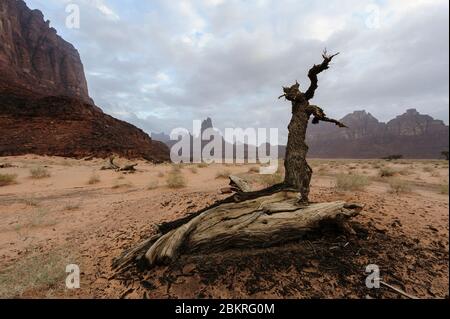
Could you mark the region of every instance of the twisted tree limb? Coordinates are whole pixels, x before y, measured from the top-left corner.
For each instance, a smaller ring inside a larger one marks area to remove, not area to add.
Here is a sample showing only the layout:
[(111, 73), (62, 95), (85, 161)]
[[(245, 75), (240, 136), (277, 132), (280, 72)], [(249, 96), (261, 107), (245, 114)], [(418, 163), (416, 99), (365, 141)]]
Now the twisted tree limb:
[(304, 93), (304, 97), (309, 101), (313, 98), (318, 87), (318, 74), (319, 74), (328, 69), (329, 69), (329, 65), (333, 58), (340, 54), (341, 53), (337, 53), (333, 55), (329, 55), (326, 49), (325, 48), (323, 55), (322, 54), (323, 59), (322, 63), (318, 65), (314, 65), (308, 72), (308, 76), (311, 82), (311, 84), (308, 90)]

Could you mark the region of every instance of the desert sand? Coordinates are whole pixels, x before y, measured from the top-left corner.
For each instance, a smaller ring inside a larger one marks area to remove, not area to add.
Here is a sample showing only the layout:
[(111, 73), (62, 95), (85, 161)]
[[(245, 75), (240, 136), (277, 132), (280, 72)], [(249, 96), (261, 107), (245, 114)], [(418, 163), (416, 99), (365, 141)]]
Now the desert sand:
[[(304, 240), (277, 247), (247, 251), (229, 251), (219, 255), (182, 257), (176, 264), (143, 272), (132, 269), (116, 275), (111, 268), (112, 261), (124, 251), (155, 232), (155, 225), (178, 218), (201, 209), (226, 195), (219, 194), (220, 189), (228, 185), (227, 175), (232, 174), (248, 179), (256, 189), (275, 182), (279, 176), (261, 176), (256, 171), (257, 165), (206, 165), (186, 164), (176, 167), (187, 183), (183, 188), (170, 188), (166, 181), (174, 167), (170, 164), (156, 165), (138, 160), (137, 173), (131, 174), (99, 169), (107, 162), (102, 159), (80, 160), (29, 155), (0, 158), (0, 175), (15, 176), (0, 189), (0, 297), (45, 298), (405, 298), (389, 288), (368, 289), (365, 284), (367, 264), (376, 264), (380, 266), (382, 280), (418, 298), (449, 298), (448, 275), (449, 229), (448, 162), (436, 160), (310, 160), (314, 171), (311, 199), (315, 202), (345, 200), (365, 205), (364, 212), (353, 221), (356, 234), (348, 234), (336, 229), (325, 227)], [(81, 271), (81, 289), (69, 290), (65, 286), (67, 264), (78, 264)], [(117, 159), (118, 163), (127, 164), (127, 160)]]

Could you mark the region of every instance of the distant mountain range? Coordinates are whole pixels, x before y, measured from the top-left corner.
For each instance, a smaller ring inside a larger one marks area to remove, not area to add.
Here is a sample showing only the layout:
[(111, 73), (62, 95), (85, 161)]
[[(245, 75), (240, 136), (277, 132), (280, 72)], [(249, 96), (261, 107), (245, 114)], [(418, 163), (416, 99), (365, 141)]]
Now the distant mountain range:
[[(308, 157), (317, 158), (381, 158), (393, 155), (401, 155), (405, 158), (432, 159), (442, 157), (441, 152), (449, 150), (449, 128), (443, 121), (434, 119), (430, 116), (421, 114), (414, 109), (409, 109), (405, 113), (386, 123), (380, 122), (373, 116), (365, 111), (356, 111), (343, 117), (340, 121), (346, 124), (350, 128), (342, 129), (328, 123), (310, 124), (307, 135), (307, 142), (310, 148)], [(169, 135), (162, 133), (152, 135), (153, 139), (164, 143), (171, 148), (177, 141), (171, 141)], [(213, 127), (212, 120), (209, 118), (202, 123), (202, 129)], [(285, 146), (279, 145), (279, 157), (283, 158), (285, 154)]]

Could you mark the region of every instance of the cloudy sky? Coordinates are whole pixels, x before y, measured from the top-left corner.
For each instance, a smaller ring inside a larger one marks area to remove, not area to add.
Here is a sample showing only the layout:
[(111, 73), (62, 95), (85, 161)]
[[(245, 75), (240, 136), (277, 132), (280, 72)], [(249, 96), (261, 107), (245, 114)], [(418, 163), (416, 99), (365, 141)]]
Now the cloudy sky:
[[(319, 89), (313, 103), (322, 106), (330, 116), (339, 118), (352, 111), (365, 109), (382, 121), (388, 120), (412, 107), (448, 123), (449, 105), (449, 0), (183, 0), (25, 0), (30, 7), (39, 8), (63, 37), (77, 47), (83, 60), (91, 96), (106, 113), (131, 122), (149, 132), (170, 131), (175, 127), (192, 127), (192, 120), (212, 117), (216, 127), (279, 127), (284, 138), (290, 115), (290, 105), (286, 102), (277, 100), (283, 86), (298, 80), (304, 90), (308, 87), (307, 70), (315, 63), (321, 63), (321, 51), (326, 47), (329, 51), (342, 53), (334, 61), (332, 69), (321, 75)], [(66, 26), (67, 4), (77, 4), (80, 10), (80, 29), (71, 29)]]

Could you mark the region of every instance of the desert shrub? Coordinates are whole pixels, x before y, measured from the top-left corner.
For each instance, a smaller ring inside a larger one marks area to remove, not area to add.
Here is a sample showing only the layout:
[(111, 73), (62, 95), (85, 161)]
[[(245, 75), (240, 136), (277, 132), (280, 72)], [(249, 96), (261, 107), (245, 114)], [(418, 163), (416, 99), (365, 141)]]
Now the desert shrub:
[(42, 167), (38, 166), (40, 167), (35, 167), (30, 170), (30, 174), (33, 179), (40, 179), (49, 178), (51, 175), (49, 171), (44, 167)]
[(171, 168), (171, 171), (176, 172), (180, 172), (183, 168), (183, 164), (179, 163), (181, 164), (173, 164)]
[(0, 187), (9, 185), (16, 184), (17, 182), (17, 175), (15, 174), (0, 174)]
[(173, 170), (167, 175), (166, 182), (168, 187), (173, 189), (177, 189), (186, 187), (186, 181), (184, 177), (180, 171)]
[(444, 184), (440, 186), (440, 191), (439, 189), (440, 194), (447, 195), (449, 194), (449, 184)]
[(381, 177), (390, 177), (395, 176), (398, 172), (394, 169), (390, 167), (382, 167), (384, 168), (380, 168), (379, 175)]
[(38, 207), (39, 205), (39, 201), (37, 199), (33, 198), (26, 198), (22, 200), (23, 203), (28, 206), (34, 207)]
[(411, 188), (407, 182), (403, 180), (397, 179), (393, 179), (389, 181), (389, 192), (395, 194), (397, 194), (406, 193), (411, 191)]
[(206, 168), (210, 166), (206, 163), (204, 162), (203, 162), (201, 163), (200, 163), (196, 166), (199, 168)]
[(122, 181), (124, 182), (121, 181), (126, 179), (123, 176), (122, 178), (118, 178), (117, 180), (112, 187), (112, 189), (116, 189), (129, 188), (133, 186), (132, 184), (126, 181)]
[(94, 185), (100, 183), (100, 177), (96, 174), (92, 174), (89, 179), (88, 182), (89, 185)]
[(217, 172), (216, 177), (216, 179), (225, 179), (229, 178), (229, 177), (231, 174), (232, 173), (228, 170), (224, 170)]
[(64, 208), (64, 210), (69, 211), (73, 211), (77, 210), (81, 207), (81, 203), (67, 203)]
[(190, 169), (191, 173), (196, 174), (198, 174), (198, 170), (197, 167), (190, 167)]
[(255, 166), (253, 166), (249, 168), (248, 173), (258, 173), (260, 172), (260, 168)]
[(398, 174), (402, 175), (403, 176), (407, 176), (412, 174), (410, 170), (408, 168), (404, 168), (400, 170), (398, 170)]
[(160, 172), (157, 173), (157, 177), (161, 178), (165, 176), (165, 174), (164, 173), (160, 171)]
[(438, 172), (436, 171), (430, 174), (432, 175), (430, 176), (435, 177), (441, 177), (441, 174)]
[(158, 188), (159, 187), (159, 183), (158, 180), (154, 180), (152, 181), (147, 185), (147, 189), (149, 190), (153, 190)]
[(337, 189), (341, 191), (352, 191), (363, 190), (364, 188), (370, 184), (370, 180), (365, 176), (353, 174), (341, 174), (336, 177), (336, 189)]
[(434, 170), (434, 168), (430, 166), (425, 166), (424, 168), (423, 166), (423, 171), (428, 173), (432, 173)]

